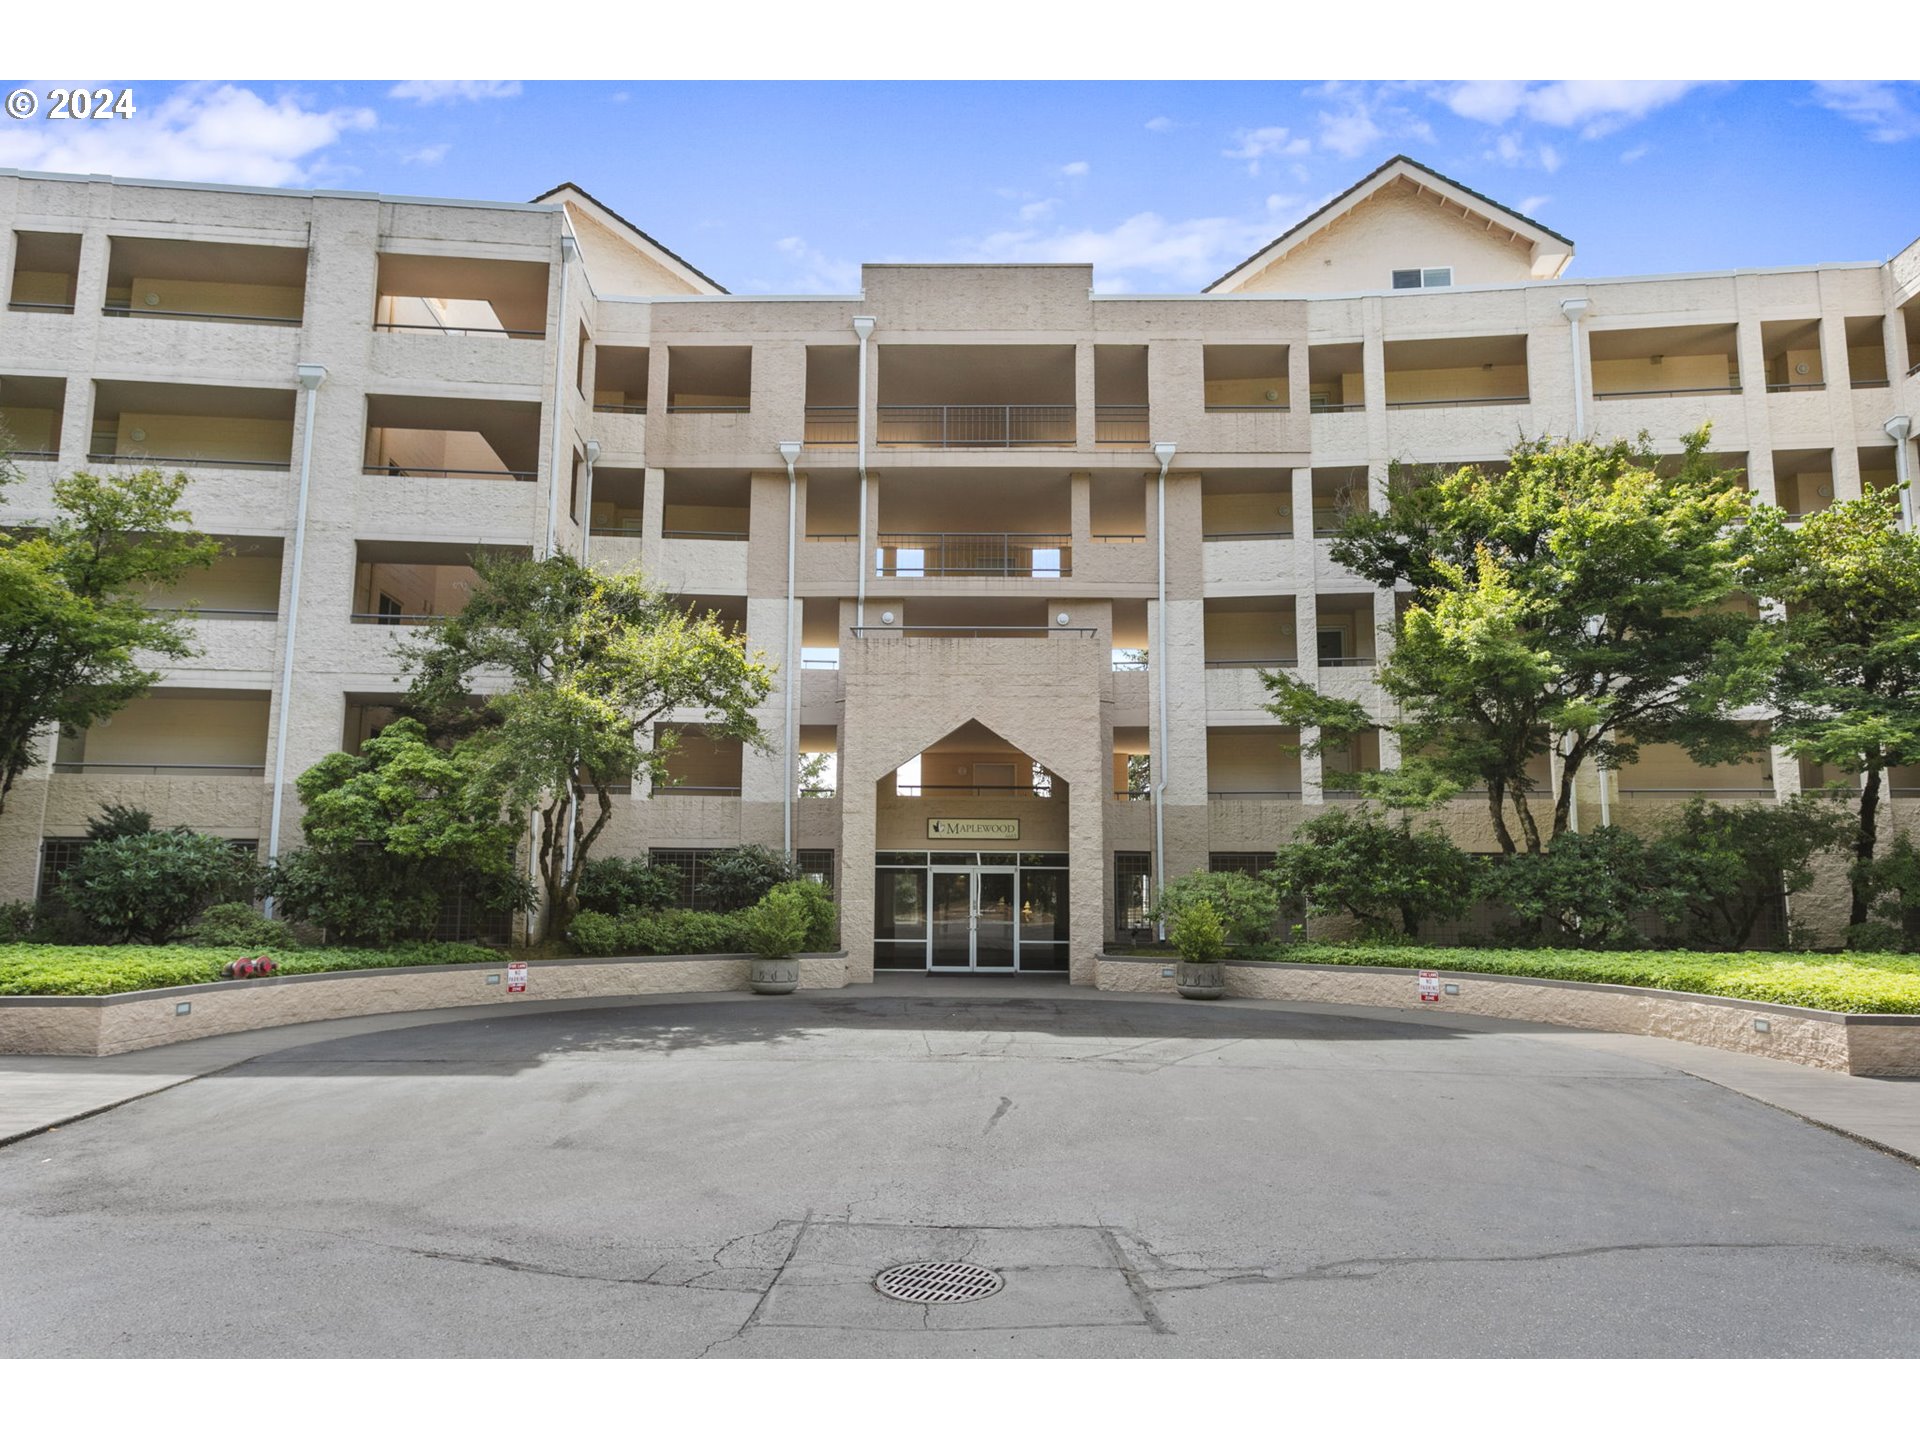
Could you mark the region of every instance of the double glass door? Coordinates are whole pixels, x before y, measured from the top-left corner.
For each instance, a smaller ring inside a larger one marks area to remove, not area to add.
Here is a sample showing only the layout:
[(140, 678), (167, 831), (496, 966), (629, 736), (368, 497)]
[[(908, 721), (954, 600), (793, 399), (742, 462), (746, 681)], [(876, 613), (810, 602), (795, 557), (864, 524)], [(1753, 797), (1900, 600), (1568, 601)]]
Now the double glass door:
[(977, 867), (934, 867), (931, 872), (930, 937), (930, 970), (1014, 970), (1016, 963), (1016, 938), (1015, 869)]

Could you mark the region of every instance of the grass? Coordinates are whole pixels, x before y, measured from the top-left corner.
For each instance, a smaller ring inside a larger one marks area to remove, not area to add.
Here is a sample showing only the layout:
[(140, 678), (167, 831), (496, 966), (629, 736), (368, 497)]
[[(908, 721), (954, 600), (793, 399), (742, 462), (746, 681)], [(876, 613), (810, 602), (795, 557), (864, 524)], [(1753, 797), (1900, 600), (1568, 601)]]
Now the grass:
[[(62, 946), (0, 943), (0, 996), (40, 995), (93, 996), (220, 981), (222, 967), (236, 958), (263, 953), (260, 948), (182, 945), (160, 946)], [(281, 975), (501, 960), (498, 952), (471, 944), (433, 943), (382, 949), (316, 948), (269, 950)]]
[(1629, 985), (1854, 1013), (1920, 1014), (1920, 955), (1869, 953), (1826, 954), (1769, 952), (1713, 953), (1662, 950), (1604, 951), (1306, 943), (1268, 949), (1236, 958), (1295, 963), (1449, 970)]

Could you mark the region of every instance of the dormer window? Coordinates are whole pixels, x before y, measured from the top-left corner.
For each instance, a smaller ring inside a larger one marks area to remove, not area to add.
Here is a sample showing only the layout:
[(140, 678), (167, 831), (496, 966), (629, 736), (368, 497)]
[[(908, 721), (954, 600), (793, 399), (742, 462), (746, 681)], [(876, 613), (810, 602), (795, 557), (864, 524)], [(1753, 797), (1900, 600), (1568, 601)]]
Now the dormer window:
[(1429, 267), (1431, 268), (1397, 269), (1392, 272), (1392, 288), (1397, 290), (1408, 289), (1441, 288), (1450, 287), (1453, 282), (1452, 267)]

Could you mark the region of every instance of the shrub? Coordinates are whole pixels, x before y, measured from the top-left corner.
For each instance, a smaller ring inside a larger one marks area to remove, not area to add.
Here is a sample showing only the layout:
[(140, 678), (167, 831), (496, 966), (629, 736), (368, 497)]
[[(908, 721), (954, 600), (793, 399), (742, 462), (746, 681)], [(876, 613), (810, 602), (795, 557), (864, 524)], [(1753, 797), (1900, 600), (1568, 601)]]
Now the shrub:
[(790, 855), (757, 845), (749, 845), (721, 852), (703, 863), (696, 901), (704, 909), (726, 912), (740, 910), (755, 904), (776, 885), (802, 878), (797, 863)]
[[(122, 993), (175, 985), (211, 983), (221, 979), (224, 965), (250, 952), (236, 947), (130, 946), (0, 946), (0, 995), (94, 995)], [(497, 955), (479, 946), (443, 943), (375, 951), (328, 948), (312, 948), (273, 956), (279, 974), (287, 974), (497, 961)]]
[(36, 915), (36, 907), (32, 902), (16, 901), (0, 904), (0, 943), (19, 943), (27, 940), (32, 931)]
[(1893, 950), (1920, 951), (1920, 851), (1905, 833), (1897, 835), (1886, 853), (1864, 868), (1873, 905), (1872, 919), (1849, 930), (1848, 941), (1850, 948), (1878, 947)]
[(1685, 894), (1670, 884), (1663, 859), (1634, 833), (1610, 825), (1587, 832), (1563, 832), (1545, 852), (1515, 854), (1489, 869), (1485, 883), (1487, 896), (1507, 906), (1523, 924), (1517, 939), (1546, 944), (1566, 943), (1585, 948), (1608, 948), (1645, 942), (1634, 916), (1650, 911), (1666, 919), (1678, 918), (1684, 908)]
[(1182, 907), (1176, 915), (1170, 933), (1170, 939), (1181, 959), (1190, 963), (1204, 963), (1220, 959), (1225, 951), (1226, 934), (1220, 914), (1209, 899), (1199, 898)]
[(120, 940), (138, 939), (162, 944), (210, 903), (251, 894), (257, 871), (255, 862), (222, 839), (178, 828), (126, 835), (89, 844), (63, 879), (62, 892), (71, 907), (90, 923)]
[(657, 911), (675, 905), (679, 895), (679, 874), (672, 869), (652, 867), (642, 860), (618, 857), (590, 860), (583, 868), (577, 894), (581, 911), (614, 916), (629, 910)]
[(785, 881), (767, 893), (771, 896), (785, 894), (794, 896), (802, 907), (806, 921), (805, 930), (800, 948), (807, 951), (825, 951), (834, 947), (837, 928), (837, 908), (827, 888), (816, 880)]
[(1228, 939), (1237, 945), (1256, 945), (1270, 939), (1279, 908), (1279, 899), (1270, 884), (1237, 872), (1193, 872), (1168, 884), (1151, 911), (1153, 919), (1177, 923), (1179, 915), (1195, 903), (1209, 903), (1219, 918)]
[(1333, 810), (1300, 826), (1295, 841), (1279, 850), (1266, 882), (1280, 895), (1299, 896), (1311, 915), (1350, 914), (1372, 935), (1392, 934), (1397, 924), (1410, 937), (1427, 918), (1456, 918), (1466, 913), (1476, 894), (1476, 862), (1435, 827), (1415, 832), (1409, 819), (1390, 821), (1363, 807)]
[(268, 919), (246, 902), (233, 901), (210, 906), (185, 930), (184, 937), (192, 943), (204, 946), (231, 946), (281, 950), (298, 948), (299, 943), (290, 926), (278, 920)]
[(150, 833), (153, 827), (150, 812), (109, 802), (88, 824), (85, 837), (91, 841), (111, 840), (133, 835)]
[(586, 912), (576, 917), (567, 935), (577, 949), (588, 955), (651, 954), (709, 954), (740, 953), (745, 947), (738, 914), (667, 910), (658, 912), (629, 911), (615, 918)]
[(752, 907), (740, 914), (739, 921), (741, 935), (750, 951), (761, 959), (779, 959), (789, 957), (805, 946), (810, 918), (804, 898), (783, 885), (771, 891)]
[(1801, 796), (1780, 804), (1726, 807), (1695, 797), (1667, 828), (1650, 856), (1686, 913), (1688, 941), (1708, 949), (1738, 950), (1746, 947), (1759, 920), (1780, 897), (1798, 892), (1813, 882), (1812, 860), (1815, 854), (1842, 846), (1853, 834), (1857, 821), (1848, 812), (1813, 796)]
[(329, 942), (382, 946), (429, 936), (439, 918), (442, 888), (466, 883), (476, 887), (470, 897), (481, 909), (524, 908), (531, 900), (531, 883), (524, 874), (465, 875), (450, 867), (432, 889), (385, 873), (390, 858), (370, 847), (362, 851), (325, 852), (309, 848), (284, 854), (266, 873), (260, 885), (261, 893), (273, 895), (287, 919), (323, 929)]

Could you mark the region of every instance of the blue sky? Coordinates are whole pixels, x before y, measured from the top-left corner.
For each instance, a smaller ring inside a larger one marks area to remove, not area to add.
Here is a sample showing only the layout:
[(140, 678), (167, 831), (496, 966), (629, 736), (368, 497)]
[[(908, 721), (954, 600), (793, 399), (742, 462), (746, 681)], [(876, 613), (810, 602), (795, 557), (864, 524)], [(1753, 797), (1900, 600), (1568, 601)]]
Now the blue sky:
[(1131, 83), (239, 82), (133, 82), (139, 113), (131, 122), (0, 121), (0, 166), (521, 201), (571, 178), (737, 293), (853, 291), (861, 260), (1092, 260), (1102, 291), (1195, 291), (1395, 152), (1403, 151), (1575, 238), (1577, 277), (1884, 258), (1920, 234), (1913, 178), (1920, 155), (1920, 84), (1711, 82)]

